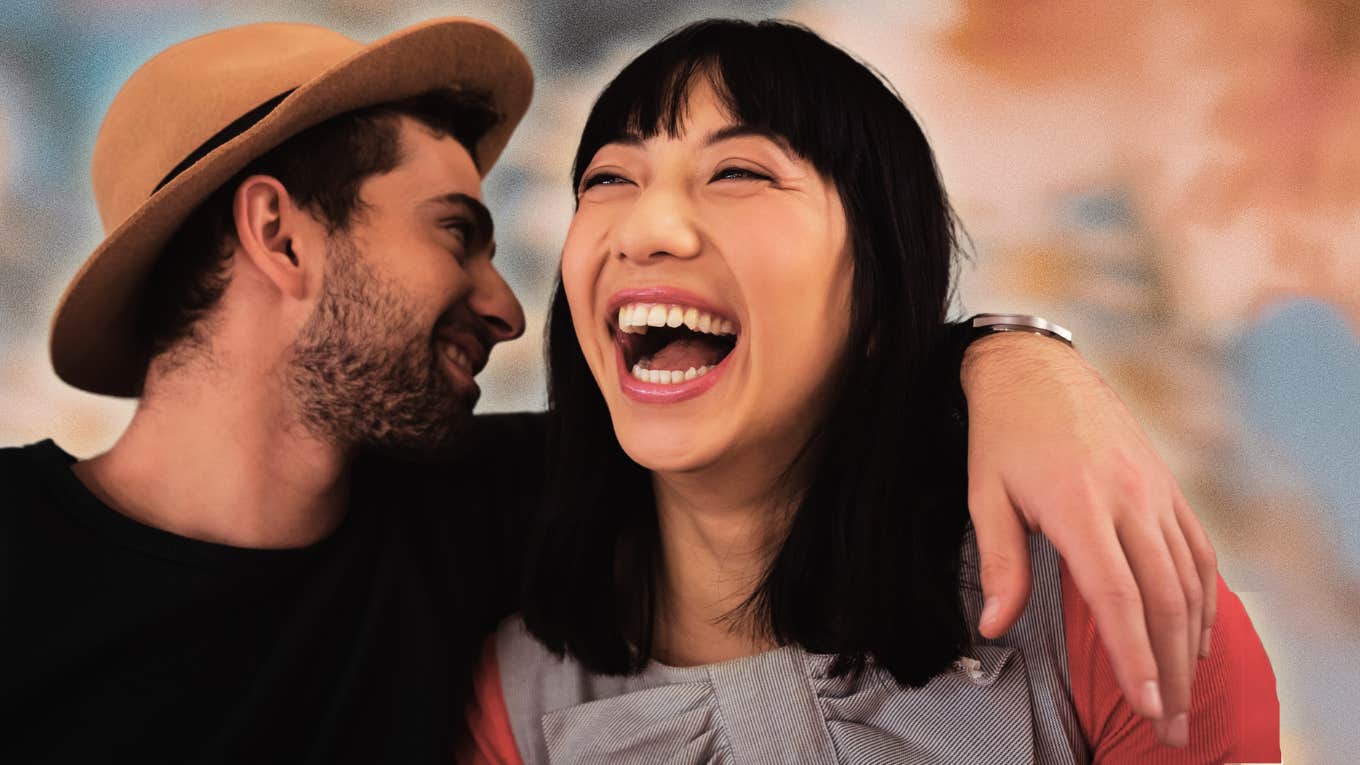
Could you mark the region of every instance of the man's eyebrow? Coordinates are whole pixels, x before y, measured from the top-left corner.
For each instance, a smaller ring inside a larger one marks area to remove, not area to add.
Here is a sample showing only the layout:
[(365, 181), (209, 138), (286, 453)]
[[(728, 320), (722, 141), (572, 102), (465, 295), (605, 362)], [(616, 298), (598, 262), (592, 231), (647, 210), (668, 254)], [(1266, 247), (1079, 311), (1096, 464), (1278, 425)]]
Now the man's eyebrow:
[(479, 249), (494, 240), (494, 221), (488, 208), (480, 200), (463, 193), (454, 192), (440, 195), (429, 198), (422, 202), (422, 206), (447, 205), (460, 205), (465, 208), (471, 213), (474, 228), (473, 237), (473, 249)]
[(711, 132), (703, 140), (702, 145), (706, 148), (725, 140), (742, 137), (757, 137), (766, 139), (775, 144), (792, 160), (796, 159), (798, 155), (792, 148), (785, 137), (768, 129), (739, 123), (721, 128)]

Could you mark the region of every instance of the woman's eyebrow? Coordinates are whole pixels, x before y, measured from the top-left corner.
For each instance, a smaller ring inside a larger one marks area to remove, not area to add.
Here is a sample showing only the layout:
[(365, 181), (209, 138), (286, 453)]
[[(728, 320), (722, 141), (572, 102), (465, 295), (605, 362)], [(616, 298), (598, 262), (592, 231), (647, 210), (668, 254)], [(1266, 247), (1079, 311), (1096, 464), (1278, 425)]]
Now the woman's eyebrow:
[(744, 124), (732, 124), (711, 132), (703, 139), (702, 145), (706, 148), (722, 141), (740, 137), (756, 137), (768, 140), (777, 146), (793, 161), (797, 156), (785, 137), (768, 129)]

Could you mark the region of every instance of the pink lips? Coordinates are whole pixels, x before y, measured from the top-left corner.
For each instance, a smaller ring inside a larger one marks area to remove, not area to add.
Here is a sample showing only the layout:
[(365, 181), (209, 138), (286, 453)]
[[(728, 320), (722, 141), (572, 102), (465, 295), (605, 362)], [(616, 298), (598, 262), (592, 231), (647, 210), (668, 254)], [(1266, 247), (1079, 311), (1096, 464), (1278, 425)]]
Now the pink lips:
[[(615, 341), (614, 346), (621, 389), (627, 397), (642, 403), (664, 404), (681, 402), (701, 395), (713, 387), (726, 368), (730, 354), (702, 376), (681, 383), (667, 384), (645, 382), (633, 376), (623, 355), (622, 347)], [(690, 292), (668, 287), (648, 287), (621, 290), (609, 298), (607, 314), (612, 331), (619, 331), (614, 322), (620, 307), (629, 303), (677, 304), (692, 307), (727, 319), (727, 312), (715, 308), (709, 301)]]

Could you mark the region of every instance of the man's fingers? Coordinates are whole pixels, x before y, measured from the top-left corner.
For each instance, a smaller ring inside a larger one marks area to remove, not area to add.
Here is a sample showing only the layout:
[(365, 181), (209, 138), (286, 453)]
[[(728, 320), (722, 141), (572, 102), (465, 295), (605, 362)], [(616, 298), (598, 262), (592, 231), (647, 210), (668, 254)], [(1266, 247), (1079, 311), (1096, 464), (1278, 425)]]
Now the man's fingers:
[(1202, 587), (1191, 551), (1173, 517), (1168, 515), (1163, 517), (1162, 528), (1164, 538), (1179, 577), (1186, 604), (1187, 628), (1184, 638), (1188, 669), (1192, 686), (1196, 667), (1198, 662), (1201, 639), (1202, 609)]
[(1023, 612), (1030, 595), (1031, 575), (1028, 545), (1028, 533), (1001, 483), (969, 482), (969, 508), (976, 534), (984, 601), (984, 607), (979, 624), (979, 631), (987, 638), (998, 638), (1010, 628)]
[(1212, 629), (1216, 617), (1218, 572), (1216, 554), (1209, 538), (1198, 519), (1178, 488), (1173, 485), (1173, 507), (1177, 523), (1193, 557), (1200, 581), (1202, 592), (1200, 640), (1198, 650), (1199, 657), (1206, 657), (1210, 654)]
[(1144, 616), (1144, 605), (1137, 579), (1112, 526), (1092, 520), (1090, 525), (1080, 528), (1061, 526), (1045, 531), (1060, 549), (1066, 550), (1065, 559), (1074, 583), (1088, 604), (1124, 695), (1137, 714), (1148, 718), (1161, 718), (1163, 709), (1157, 662), (1148, 633), (1148, 624)]
[(1155, 726), (1161, 742), (1174, 746), (1185, 746), (1188, 730), (1187, 715), (1192, 667), (1188, 650), (1188, 628), (1187, 605), (1182, 582), (1163, 532), (1156, 520), (1141, 517), (1117, 527), (1118, 536), (1138, 586), (1146, 611), (1146, 629), (1156, 660), (1163, 707), (1162, 719)]

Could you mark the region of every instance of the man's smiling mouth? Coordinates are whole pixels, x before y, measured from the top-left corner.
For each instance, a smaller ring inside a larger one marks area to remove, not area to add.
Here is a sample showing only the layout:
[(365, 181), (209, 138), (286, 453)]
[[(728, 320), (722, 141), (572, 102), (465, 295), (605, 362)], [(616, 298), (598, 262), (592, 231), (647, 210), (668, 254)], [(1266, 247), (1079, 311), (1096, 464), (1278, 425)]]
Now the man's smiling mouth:
[(465, 375), (470, 382), (485, 366), (488, 360), (489, 348), (473, 331), (454, 325), (446, 325), (439, 330), (436, 337), (436, 348), (440, 357)]
[(702, 377), (723, 360), (735, 347), (738, 331), (732, 320), (700, 308), (679, 303), (630, 302), (620, 305), (617, 310), (614, 338), (623, 353), (625, 367), (635, 379), (645, 383), (675, 385)]
[(466, 353), (456, 346), (451, 344), (441, 343), (440, 346), (443, 356), (450, 361), (456, 366), (471, 375), (475, 374), (472, 364)]

